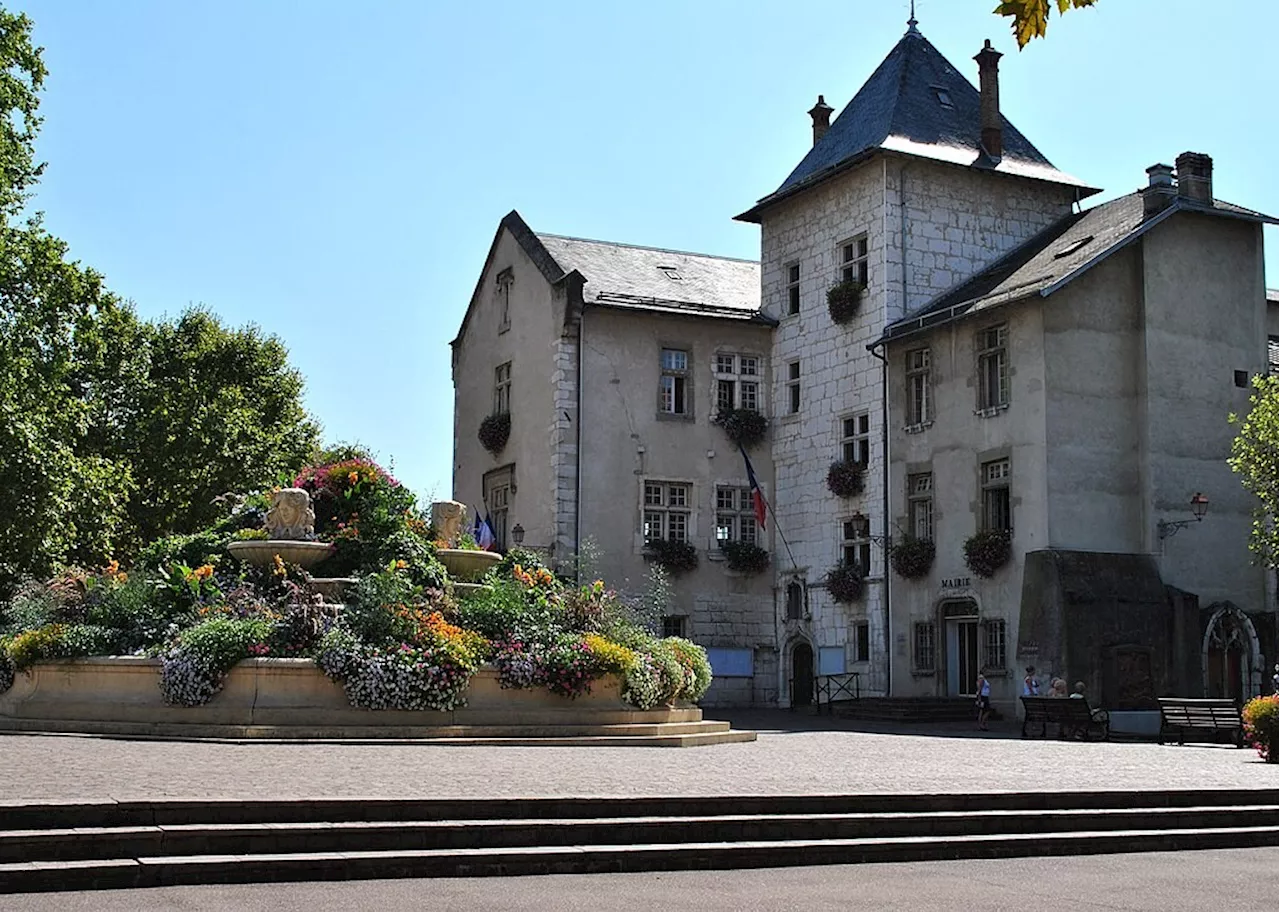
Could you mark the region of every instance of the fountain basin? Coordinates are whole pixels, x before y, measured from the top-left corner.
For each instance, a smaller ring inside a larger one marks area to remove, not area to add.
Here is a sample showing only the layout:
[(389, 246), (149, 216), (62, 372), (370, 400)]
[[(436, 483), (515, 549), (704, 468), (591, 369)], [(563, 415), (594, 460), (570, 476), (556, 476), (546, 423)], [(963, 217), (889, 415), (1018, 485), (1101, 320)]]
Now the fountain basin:
[(503, 557), (495, 552), (461, 549), (437, 549), (436, 554), (444, 565), (451, 579), (457, 582), (476, 582), (501, 561)]
[(254, 566), (261, 567), (270, 566), (278, 555), (282, 561), (308, 569), (324, 560), (334, 552), (334, 545), (325, 542), (284, 540), (246, 540), (229, 542), (227, 549), (232, 555)]

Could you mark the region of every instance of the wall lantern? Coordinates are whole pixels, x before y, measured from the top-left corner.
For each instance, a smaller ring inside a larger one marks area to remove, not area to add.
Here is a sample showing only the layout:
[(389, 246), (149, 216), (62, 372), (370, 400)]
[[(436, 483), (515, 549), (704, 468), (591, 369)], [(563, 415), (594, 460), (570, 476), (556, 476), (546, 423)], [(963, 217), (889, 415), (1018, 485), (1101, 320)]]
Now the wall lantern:
[(524, 540), (525, 530), (521, 524), (517, 523), (511, 530), (511, 536), (512, 540), (516, 546), (520, 546)]
[(1186, 520), (1167, 522), (1162, 520), (1158, 524), (1158, 537), (1162, 540), (1173, 536), (1182, 528), (1200, 522), (1207, 512), (1209, 501), (1208, 497), (1198, 491), (1192, 497), (1189, 505), (1194, 518), (1190, 520)]

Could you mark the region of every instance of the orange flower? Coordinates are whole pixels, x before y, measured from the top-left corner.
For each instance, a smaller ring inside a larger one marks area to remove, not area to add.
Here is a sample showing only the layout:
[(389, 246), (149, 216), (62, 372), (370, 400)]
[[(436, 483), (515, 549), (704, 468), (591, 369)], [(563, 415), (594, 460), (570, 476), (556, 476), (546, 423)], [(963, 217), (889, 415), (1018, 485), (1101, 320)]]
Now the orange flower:
[(353, 486), (359, 482), (359, 473), (356, 471), (351, 471), (348, 475), (348, 480)]
[(193, 576), (198, 580), (205, 580), (211, 577), (214, 572), (213, 566), (207, 564), (198, 568), (193, 572)]

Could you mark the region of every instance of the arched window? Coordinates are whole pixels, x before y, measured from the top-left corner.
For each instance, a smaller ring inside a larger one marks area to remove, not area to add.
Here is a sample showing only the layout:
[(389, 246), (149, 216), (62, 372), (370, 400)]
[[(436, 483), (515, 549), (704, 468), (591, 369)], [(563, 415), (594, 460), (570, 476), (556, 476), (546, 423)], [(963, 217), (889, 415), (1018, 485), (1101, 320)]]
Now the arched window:
[(801, 620), (804, 615), (804, 588), (802, 582), (798, 580), (793, 580), (788, 585), (786, 591), (786, 620)]

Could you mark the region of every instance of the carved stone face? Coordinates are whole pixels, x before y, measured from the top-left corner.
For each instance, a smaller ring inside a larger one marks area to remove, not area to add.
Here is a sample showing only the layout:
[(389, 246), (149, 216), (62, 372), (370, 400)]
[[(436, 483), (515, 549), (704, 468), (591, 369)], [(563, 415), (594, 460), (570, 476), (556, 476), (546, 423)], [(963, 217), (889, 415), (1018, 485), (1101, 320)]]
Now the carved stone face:
[(309, 492), (299, 488), (280, 489), (272, 495), (271, 503), (266, 522), (271, 539), (288, 540), (309, 540), (314, 538), (314, 512), (311, 507)]
[(432, 503), (431, 520), (438, 538), (447, 542), (451, 548), (457, 544), (464, 529), (467, 509), (464, 504), (452, 501)]

